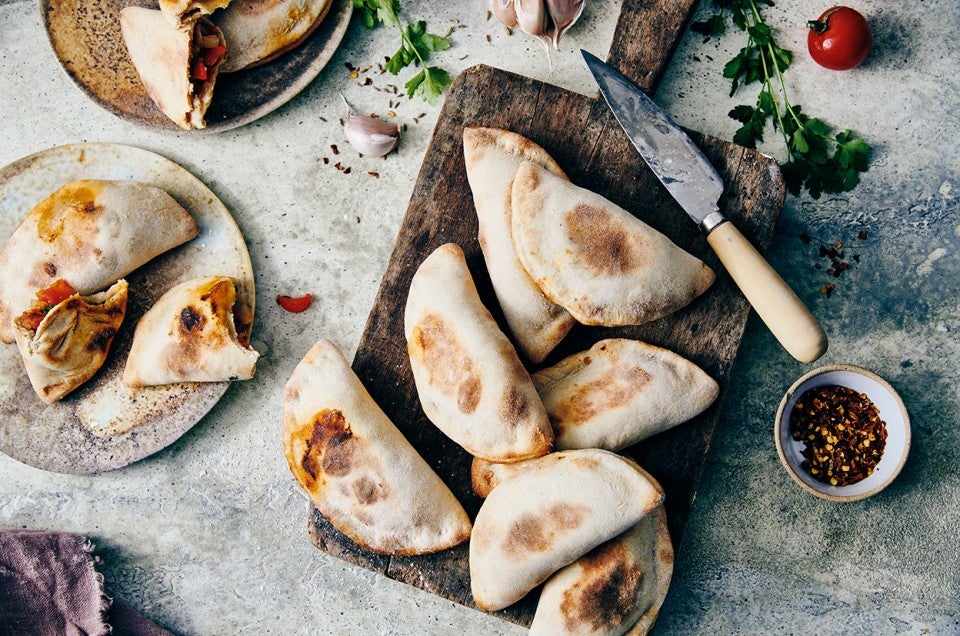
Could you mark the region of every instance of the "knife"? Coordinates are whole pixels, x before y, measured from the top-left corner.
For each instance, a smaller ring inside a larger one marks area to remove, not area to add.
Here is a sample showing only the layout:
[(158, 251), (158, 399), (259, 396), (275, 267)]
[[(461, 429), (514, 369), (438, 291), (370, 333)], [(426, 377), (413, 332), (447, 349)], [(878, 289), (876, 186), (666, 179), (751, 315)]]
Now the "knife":
[(613, 114), (639, 153), (670, 194), (707, 235), (707, 242), (760, 317), (787, 352), (801, 362), (813, 362), (827, 350), (827, 338), (816, 318), (756, 249), (720, 211), (717, 204), (724, 187), (721, 177), (692, 141), (649, 97), (617, 71), (588, 52), (580, 50)]

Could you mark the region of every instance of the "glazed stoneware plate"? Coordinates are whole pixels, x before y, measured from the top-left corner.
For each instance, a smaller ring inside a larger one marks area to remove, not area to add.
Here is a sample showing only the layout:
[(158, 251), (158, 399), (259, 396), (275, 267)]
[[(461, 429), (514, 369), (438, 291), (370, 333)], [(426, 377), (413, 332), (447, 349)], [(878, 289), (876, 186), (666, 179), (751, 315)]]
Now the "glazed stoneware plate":
[[(905, 462), (909, 451), (911, 432), (908, 413), (900, 397), (890, 384), (881, 377), (866, 369), (851, 365), (830, 365), (812, 370), (796, 381), (782, 399), (775, 421), (775, 437), (778, 454), (788, 473), (802, 488), (823, 499), (840, 502), (856, 501), (872, 496), (890, 484), (899, 473)], [(808, 390), (824, 386), (842, 386), (864, 395), (877, 407), (879, 418), (885, 422), (887, 436), (883, 453), (872, 474), (858, 482), (843, 486), (833, 486), (821, 482), (813, 477), (802, 467), (804, 443), (793, 439), (790, 432), (790, 415), (798, 401)]]
[[(148, 95), (129, 57), (120, 31), (119, 11), (126, 6), (158, 7), (155, 0), (40, 0), (40, 7), (51, 46), (61, 65), (74, 82), (100, 105), (122, 118), (149, 127), (177, 132), (181, 130), (160, 111)], [(333, 0), (333, 4), (320, 26), (299, 46), (263, 66), (218, 76), (211, 105), (206, 115), (207, 127), (192, 132), (221, 132), (249, 123), (279, 108), (306, 87), (328, 63), (343, 37), (349, 23), (353, 7), (352, 0)]]
[(0, 240), (5, 241), (34, 206), (65, 183), (78, 179), (136, 180), (165, 189), (196, 219), (201, 233), (191, 241), (152, 260), (126, 277), (130, 286), (127, 313), (103, 367), (91, 380), (55, 404), (45, 405), (33, 391), (15, 345), (0, 345), (0, 451), (17, 460), (41, 469), (64, 473), (85, 474), (112, 470), (141, 459), (171, 444), (201, 419), (227, 390), (229, 383), (186, 383), (130, 390), (120, 380), (137, 321), (163, 292), (180, 282), (199, 276), (226, 275), (237, 279), (237, 301), (253, 310), (255, 301), (253, 271), (243, 236), (226, 208), (206, 186), (182, 167), (156, 154), (129, 146), (101, 143), (81, 143), (52, 148), (14, 162), (0, 170)]

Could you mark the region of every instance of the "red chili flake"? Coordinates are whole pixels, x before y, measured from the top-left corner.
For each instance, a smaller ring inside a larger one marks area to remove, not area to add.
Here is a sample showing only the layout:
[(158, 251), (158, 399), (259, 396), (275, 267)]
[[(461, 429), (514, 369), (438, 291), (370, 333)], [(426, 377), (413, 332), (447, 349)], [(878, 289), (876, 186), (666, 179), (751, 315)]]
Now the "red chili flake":
[(344, 65), (348, 71), (352, 71), (356, 70), (356, 66), (355, 68), (351, 63), (347, 62), (345, 62)]
[(841, 386), (830, 385), (811, 389), (800, 396), (790, 415), (790, 432), (793, 439), (804, 443), (802, 468), (819, 481), (836, 487), (857, 483), (871, 474), (882, 457), (887, 436), (886, 425), (879, 415), (879, 410), (866, 395)]
[(831, 295), (835, 288), (835, 283), (828, 283), (820, 289), (820, 293), (825, 295), (829, 299)]
[(323, 157), (322, 160), (325, 165), (329, 164), (329, 160), (330, 161), (328, 157)]
[(366, 77), (364, 82), (363, 85), (365, 86), (369, 86), (373, 84), (373, 82), (372, 78), (368, 77)]
[(343, 171), (343, 167), (340, 162), (337, 162), (334, 167), (339, 171)]
[(334, 155), (338, 155), (339, 154), (339, 150), (336, 144), (331, 144), (331, 149)]
[(351, 168), (349, 167), (345, 167), (343, 171), (344, 174), (350, 174), (351, 170)]
[(381, 175), (377, 172), (373, 171), (368, 171), (368, 175), (369, 175), (375, 178), (379, 178), (380, 176)]

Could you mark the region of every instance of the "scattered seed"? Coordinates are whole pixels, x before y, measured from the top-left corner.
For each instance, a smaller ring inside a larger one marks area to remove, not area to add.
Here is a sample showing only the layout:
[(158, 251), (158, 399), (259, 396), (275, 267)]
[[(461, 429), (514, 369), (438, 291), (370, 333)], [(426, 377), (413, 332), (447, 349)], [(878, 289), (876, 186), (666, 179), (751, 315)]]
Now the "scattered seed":
[(373, 171), (368, 171), (368, 175), (369, 175), (375, 178), (379, 178), (380, 176), (381, 175), (377, 172)]

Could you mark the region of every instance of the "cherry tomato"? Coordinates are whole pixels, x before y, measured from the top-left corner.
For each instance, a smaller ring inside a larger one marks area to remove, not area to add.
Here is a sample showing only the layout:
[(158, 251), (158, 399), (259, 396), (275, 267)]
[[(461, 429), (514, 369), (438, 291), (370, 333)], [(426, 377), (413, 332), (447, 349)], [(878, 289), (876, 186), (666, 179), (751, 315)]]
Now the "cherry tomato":
[(311, 293), (300, 297), (285, 296), (283, 295), (278, 295), (276, 299), (278, 304), (284, 309), (292, 313), (300, 313), (307, 309), (311, 303), (312, 299)]
[(827, 10), (815, 21), (808, 22), (808, 49), (814, 61), (826, 68), (834, 70), (849, 70), (861, 64), (869, 53), (872, 42), (871, 30), (864, 17), (858, 12), (848, 7), (836, 6)]

